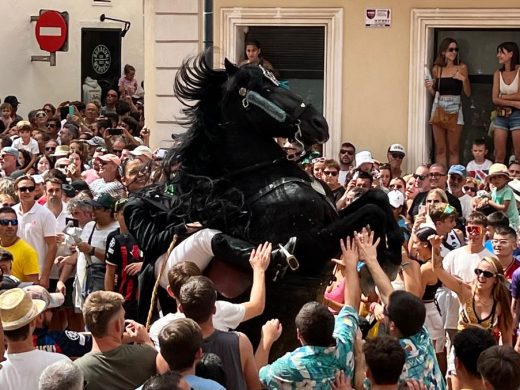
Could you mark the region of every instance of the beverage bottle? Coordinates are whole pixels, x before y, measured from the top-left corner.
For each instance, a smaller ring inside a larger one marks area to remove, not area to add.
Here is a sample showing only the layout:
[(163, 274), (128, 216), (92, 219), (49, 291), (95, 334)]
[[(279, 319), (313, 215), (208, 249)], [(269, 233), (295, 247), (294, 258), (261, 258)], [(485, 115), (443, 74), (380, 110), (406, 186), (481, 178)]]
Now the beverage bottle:
[(424, 68), (424, 73), (425, 81), (433, 82), (431, 81), (433, 80), (428, 66), (425, 63)]

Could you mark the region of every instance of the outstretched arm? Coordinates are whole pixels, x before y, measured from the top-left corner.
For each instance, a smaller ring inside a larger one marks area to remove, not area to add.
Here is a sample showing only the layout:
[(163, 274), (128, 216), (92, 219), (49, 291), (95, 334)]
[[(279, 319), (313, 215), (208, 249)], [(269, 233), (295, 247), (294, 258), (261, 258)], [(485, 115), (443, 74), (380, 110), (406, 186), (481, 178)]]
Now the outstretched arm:
[(362, 232), (355, 236), (356, 243), (358, 247), (359, 256), (365, 263), (368, 268), (376, 286), (377, 286), (382, 301), (386, 306), (389, 301), (389, 296), (394, 291), (389, 278), (382, 269), (377, 259), (377, 246), (380, 240), (379, 237), (374, 243), (374, 232), (363, 228)]
[(355, 240), (354, 238), (346, 237), (345, 240), (340, 240), (340, 245), (342, 252), (341, 260), (333, 260), (343, 265), (342, 270), (345, 279), (344, 288), (344, 304), (353, 308), (357, 311), (359, 307), (361, 297), (361, 293), (357, 268), (357, 264), (359, 257)]
[(250, 300), (242, 304), (246, 310), (242, 322), (246, 321), (262, 314), (265, 307), (265, 273), (269, 265), (272, 251), (272, 244), (267, 242), (259, 245), (257, 249), (252, 250), (249, 261), (253, 270), (253, 283), (251, 289)]

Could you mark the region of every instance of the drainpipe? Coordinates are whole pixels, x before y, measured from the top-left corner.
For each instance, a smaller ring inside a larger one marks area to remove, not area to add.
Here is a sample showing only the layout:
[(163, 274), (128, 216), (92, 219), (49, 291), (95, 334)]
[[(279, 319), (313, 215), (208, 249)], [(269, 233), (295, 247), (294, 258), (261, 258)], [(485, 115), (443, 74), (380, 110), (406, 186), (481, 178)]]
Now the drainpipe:
[(203, 16), (204, 30), (203, 34), (204, 50), (209, 52), (207, 54), (208, 63), (211, 64), (213, 63), (213, 54), (212, 50), (207, 50), (213, 48), (213, 0), (204, 0), (204, 11)]

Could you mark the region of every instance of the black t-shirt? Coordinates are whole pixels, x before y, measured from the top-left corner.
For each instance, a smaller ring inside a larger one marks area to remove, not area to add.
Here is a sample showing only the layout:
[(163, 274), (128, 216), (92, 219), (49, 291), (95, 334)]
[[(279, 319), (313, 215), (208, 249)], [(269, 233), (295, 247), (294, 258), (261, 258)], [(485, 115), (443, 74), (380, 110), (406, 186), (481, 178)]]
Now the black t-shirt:
[(52, 331), (41, 328), (36, 328), (33, 334), (33, 344), (37, 349), (49, 352), (61, 353), (71, 358), (83, 356), (92, 349), (92, 335), (85, 333), (80, 333), (72, 331)]
[(124, 296), (126, 302), (137, 302), (138, 298), (138, 274), (133, 276), (128, 275), (126, 271), (127, 265), (143, 261), (143, 254), (132, 235), (128, 234), (121, 234), (119, 228), (108, 234), (107, 240), (106, 257), (106, 263), (116, 267), (116, 291), (120, 293)]

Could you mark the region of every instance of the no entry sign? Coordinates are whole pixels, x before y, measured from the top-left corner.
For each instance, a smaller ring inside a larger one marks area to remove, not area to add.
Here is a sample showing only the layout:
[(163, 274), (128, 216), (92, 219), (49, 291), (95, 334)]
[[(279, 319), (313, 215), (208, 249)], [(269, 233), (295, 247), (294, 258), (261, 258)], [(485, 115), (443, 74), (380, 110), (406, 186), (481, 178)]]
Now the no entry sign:
[(67, 23), (61, 13), (56, 11), (49, 10), (41, 13), (36, 23), (35, 32), (37, 41), (41, 49), (52, 53), (60, 50), (66, 41), (67, 37)]

